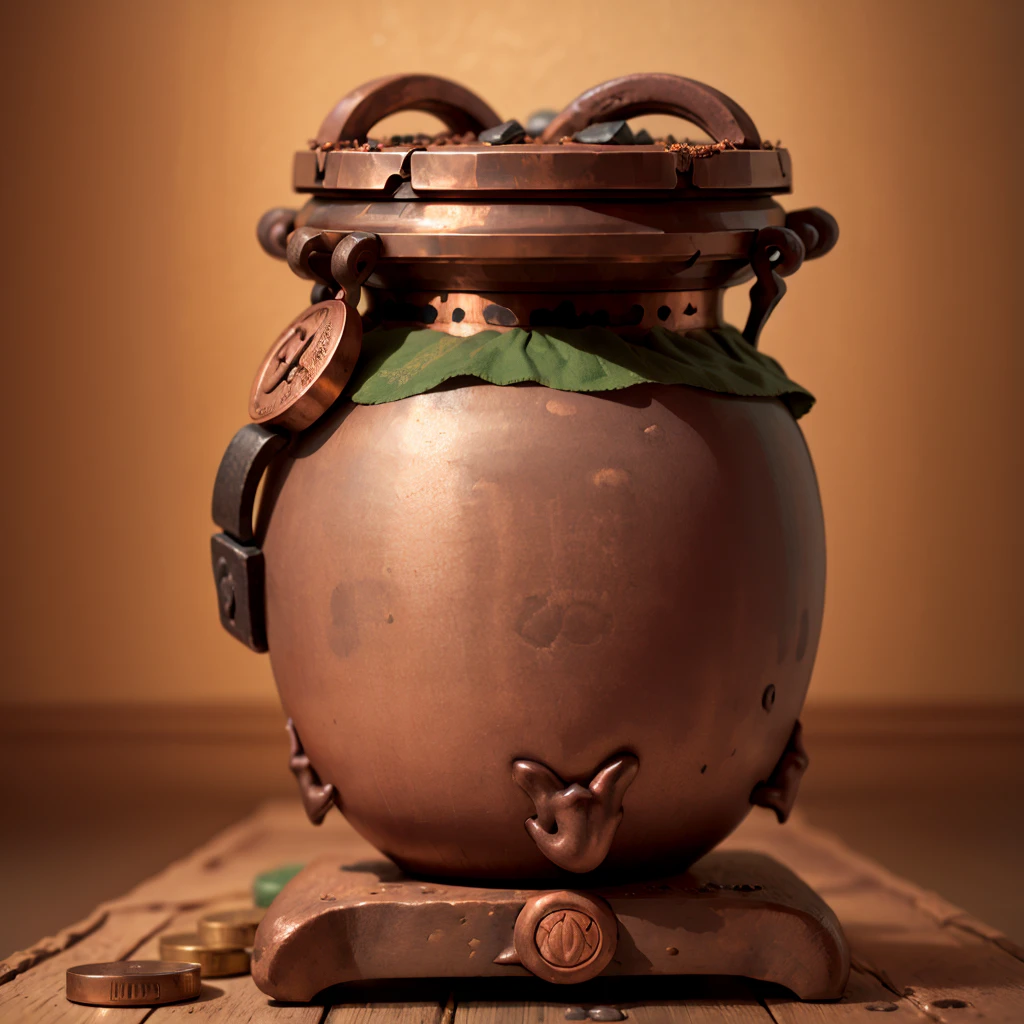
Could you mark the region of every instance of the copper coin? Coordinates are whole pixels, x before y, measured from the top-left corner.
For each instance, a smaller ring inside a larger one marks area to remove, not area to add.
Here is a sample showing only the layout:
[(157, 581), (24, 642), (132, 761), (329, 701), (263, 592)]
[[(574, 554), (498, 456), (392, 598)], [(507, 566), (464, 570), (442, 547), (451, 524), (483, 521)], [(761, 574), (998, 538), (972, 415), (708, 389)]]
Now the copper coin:
[(198, 933), (178, 933), (161, 936), (159, 945), (161, 957), (199, 964), (201, 977), (219, 977), (247, 973), (250, 968), (250, 952), (242, 948), (226, 948), (211, 947), (201, 941)]
[(178, 1002), (198, 997), (201, 988), (200, 968), (196, 963), (159, 960), (136, 960), (88, 964), (68, 968), (66, 972), (66, 997), (69, 1001), (98, 1006), (154, 1006)]
[(252, 946), (257, 928), (266, 911), (262, 908), (252, 908), (218, 911), (205, 916), (199, 920), (197, 928), (198, 937), (203, 944), (212, 947), (247, 948)]
[(250, 395), (249, 412), (251, 419), (259, 423), (280, 425), (290, 430), (301, 431), (311, 425), (336, 401), (352, 374), (361, 348), (362, 332), (361, 319), (356, 311), (339, 300), (328, 300), (310, 306), (285, 329), (265, 357), (255, 378)]

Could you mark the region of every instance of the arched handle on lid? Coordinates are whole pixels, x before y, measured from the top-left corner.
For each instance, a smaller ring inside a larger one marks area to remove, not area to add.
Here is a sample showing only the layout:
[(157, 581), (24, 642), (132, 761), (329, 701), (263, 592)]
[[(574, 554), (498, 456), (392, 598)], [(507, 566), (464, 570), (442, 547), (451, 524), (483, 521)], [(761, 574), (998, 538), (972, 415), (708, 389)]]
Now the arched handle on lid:
[(421, 74), (404, 74), (383, 77), (364, 84), (342, 98), (320, 126), (316, 140), (319, 146), (328, 146), (342, 139), (365, 140), (369, 132), (377, 122), (392, 114), (409, 110), (425, 111), (436, 116), (453, 132), (462, 133), (471, 131), (475, 133), (500, 123), (501, 119), (482, 99), (458, 83), (436, 76)]
[(741, 149), (760, 149), (761, 140), (756, 127), (747, 113), (729, 97), (715, 89), (697, 81), (669, 74), (651, 73), (627, 75), (595, 86), (572, 101), (546, 128), (542, 137), (543, 142), (556, 142), (564, 136), (570, 136), (595, 122), (612, 120), (657, 113), (674, 115), (694, 123), (718, 141), (726, 141)]

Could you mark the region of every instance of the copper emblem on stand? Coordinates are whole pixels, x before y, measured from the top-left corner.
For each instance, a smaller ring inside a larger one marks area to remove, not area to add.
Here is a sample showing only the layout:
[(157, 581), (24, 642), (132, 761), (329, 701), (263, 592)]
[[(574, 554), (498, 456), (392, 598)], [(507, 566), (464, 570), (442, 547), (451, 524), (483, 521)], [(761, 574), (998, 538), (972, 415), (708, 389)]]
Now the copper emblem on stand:
[(570, 891), (554, 891), (530, 898), (517, 918), (514, 931), (515, 951), (521, 963), (537, 976), (552, 983), (578, 983), (598, 976), (611, 961), (617, 945), (618, 923), (615, 914), (605, 899), (593, 893), (586, 894)]

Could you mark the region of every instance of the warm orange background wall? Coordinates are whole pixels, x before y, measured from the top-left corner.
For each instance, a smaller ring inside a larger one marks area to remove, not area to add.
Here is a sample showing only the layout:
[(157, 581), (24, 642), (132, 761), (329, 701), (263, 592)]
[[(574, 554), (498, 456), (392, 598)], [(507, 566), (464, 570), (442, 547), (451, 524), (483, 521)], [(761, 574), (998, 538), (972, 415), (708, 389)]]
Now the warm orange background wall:
[(813, 694), (817, 700), (1022, 699), (1021, 389), (1021, 36), (1024, 6), (1013, 2), (684, 2), (680, 0), (470, 3), (463, 0), (303, 3), (232, 0), (104, 3), (23, 4), (6, 11), (2, 66), (6, 143), (2, 162), (4, 319), (3, 694), (5, 701), (273, 701), (268, 660), (250, 654), (219, 629), (208, 561), (210, 487), (224, 444), (243, 421), (250, 374), (277, 331), (305, 302), (309, 287), (258, 250), (253, 229), (260, 212), (289, 201), (290, 159), (339, 95), (370, 77), (401, 70), (431, 70), (466, 82), (506, 117), (563, 104), (597, 81), (636, 70), (665, 70), (709, 81), (745, 105), (766, 137), (783, 140), (794, 154), (797, 190), (787, 206), (822, 204), (839, 218), (843, 235), (833, 255), (800, 271), (762, 341), (820, 400), (804, 426), (820, 473), (830, 550), (827, 614)]

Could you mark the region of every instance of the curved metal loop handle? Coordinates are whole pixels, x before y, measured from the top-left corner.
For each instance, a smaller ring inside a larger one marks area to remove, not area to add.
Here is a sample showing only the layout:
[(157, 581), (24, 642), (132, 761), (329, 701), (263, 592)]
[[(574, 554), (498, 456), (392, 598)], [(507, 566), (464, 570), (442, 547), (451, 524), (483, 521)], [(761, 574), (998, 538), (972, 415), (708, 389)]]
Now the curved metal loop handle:
[(344, 237), (344, 233), (339, 231), (328, 231), (306, 225), (293, 230), (288, 237), (285, 253), (285, 257), (292, 271), (299, 277), (316, 281), (332, 288), (336, 288), (336, 283), (330, 271), (330, 259), (337, 244)]
[(692, 122), (718, 141), (727, 141), (737, 148), (756, 149), (761, 148), (761, 140), (756, 127), (747, 113), (729, 97), (715, 89), (697, 81), (669, 74), (652, 73), (627, 75), (595, 86), (572, 101), (546, 128), (542, 137), (543, 142), (557, 142), (562, 136), (571, 136), (592, 123), (655, 113), (671, 114)]
[(286, 255), (288, 237), (294, 228), (294, 221), (297, 210), (290, 208), (279, 207), (268, 210), (260, 219), (257, 225), (257, 237), (260, 245), (267, 254), (278, 259), (284, 259)]
[(805, 258), (805, 247), (801, 238), (795, 231), (785, 227), (767, 227), (759, 230), (750, 257), (751, 265), (758, 277), (770, 271), (782, 277), (788, 277), (797, 271)]
[(364, 84), (343, 97), (321, 124), (316, 139), (318, 145), (327, 146), (343, 139), (364, 141), (374, 125), (385, 117), (401, 111), (418, 110), (434, 114), (454, 132), (462, 133), (471, 131), (475, 133), (501, 123), (501, 118), (477, 95), (457, 83), (437, 76), (421, 74), (407, 74), (383, 77)]
[(827, 254), (835, 245), (839, 237), (839, 228), (836, 219), (821, 207), (811, 207), (787, 213), (785, 225), (799, 236), (805, 246), (805, 259), (816, 259)]
[(328, 289), (332, 298), (340, 286), (345, 292), (344, 301), (354, 308), (359, 302), (361, 286), (373, 271), (381, 254), (381, 241), (377, 235), (359, 231), (347, 233), (304, 226), (294, 230), (289, 237), (286, 248), (286, 258), (292, 271), (299, 277), (313, 280)]
[(288, 436), (254, 423), (241, 428), (231, 440), (222, 458), (215, 481), (212, 504), (212, 517), (215, 523), (231, 537), (245, 544), (252, 544), (254, 540), (253, 513), (258, 485), (265, 471), (273, 460), (289, 443)]
[(345, 236), (335, 247), (332, 253), (330, 267), (332, 276), (344, 294), (344, 301), (354, 308), (358, 305), (362, 285), (374, 270), (381, 252), (381, 241), (378, 235), (360, 231), (354, 231)]
[(286, 436), (258, 425), (249, 424), (238, 431), (229, 444), (219, 466), (213, 492), (212, 513), (214, 521), (224, 531), (211, 537), (211, 557), (221, 625), (233, 636), (254, 651), (261, 653), (267, 651), (267, 641), (264, 604), (264, 561), (262, 551), (254, 545), (253, 512), (258, 485), (268, 465), (289, 443)]
[(755, 282), (750, 291), (751, 304), (747, 322), (743, 332), (744, 339), (756, 348), (761, 330), (771, 314), (786, 293), (787, 287), (784, 279), (797, 271), (805, 258), (805, 248), (801, 237), (793, 230), (783, 227), (766, 227), (758, 232), (750, 256), (750, 262), (755, 275)]

